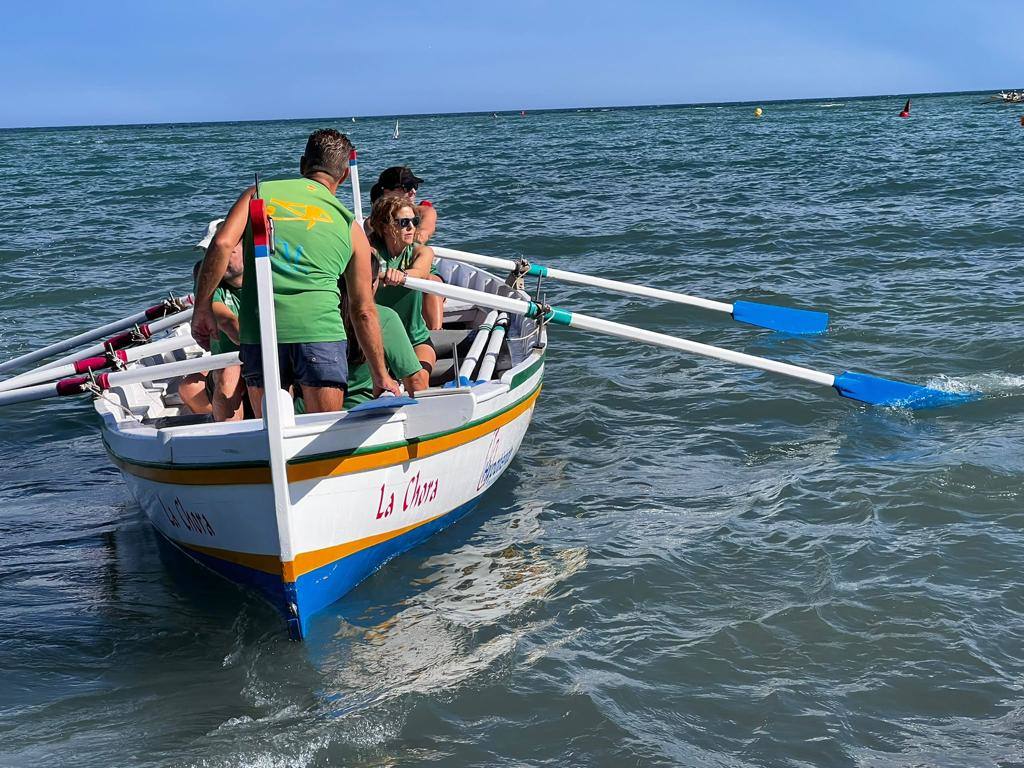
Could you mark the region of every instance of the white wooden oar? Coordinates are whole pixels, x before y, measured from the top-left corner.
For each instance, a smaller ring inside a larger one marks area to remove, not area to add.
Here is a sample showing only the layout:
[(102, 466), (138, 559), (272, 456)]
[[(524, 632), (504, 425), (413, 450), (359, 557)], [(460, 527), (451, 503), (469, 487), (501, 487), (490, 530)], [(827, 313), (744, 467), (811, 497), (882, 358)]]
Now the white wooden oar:
[(484, 356), (479, 368), (478, 379), (484, 381), (490, 380), (495, 368), (502, 344), (504, 340), (508, 323), (508, 313), (501, 312), (498, 317), (490, 336)]
[(537, 303), (406, 276), (405, 285), (412, 289), (536, 319), (543, 314), (547, 322), (693, 353), (775, 373), (833, 388), (843, 397), (875, 405), (920, 408), (961, 403), (980, 398), (980, 393), (959, 394), (887, 379), (869, 374), (846, 372), (836, 375), (667, 335), (564, 310), (541, 306)]
[(0, 382), (0, 392), (13, 390), (76, 375), (88, 373), (123, 364), (193, 346), (195, 342), (191, 336), (173, 336), (168, 338), (125, 349), (114, 350), (106, 355), (85, 358), (65, 365), (46, 369), (41, 369), (16, 376)]
[(107, 352), (128, 347), (138, 342), (138, 338), (134, 332), (136, 327), (143, 340), (147, 339), (160, 332), (187, 323), (191, 320), (194, 311), (191, 307), (184, 311), (154, 322), (141, 324), (126, 332), (110, 338), (105, 341), (78, 351), (41, 366), (37, 370), (46, 370), (69, 364), (85, 358), (104, 354)]
[[(825, 332), (828, 326), (828, 313), (785, 307), (757, 302), (737, 301), (730, 304), (675, 292), (552, 268), (536, 264), (530, 264), (528, 270), (523, 274), (545, 276), (571, 283), (606, 289), (616, 292), (684, 304), (731, 315), (735, 320), (763, 328), (795, 334), (819, 334)], [(433, 245), (434, 254), (441, 257), (485, 267), (511, 271), (519, 268), (518, 262)]]
[(171, 299), (130, 316), (82, 333), (63, 341), (54, 343), (35, 351), (18, 356), (0, 364), (0, 372), (11, 370), (20, 366), (46, 358), (58, 353), (70, 350), (89, 342), (145, 322), (155, 320), (185, 310), (192, 302), (192, 295)]
[(488, 313), (483, 322), (478, 328), (468, 353), (462, 361), (458, 373), (458, 386), (467, 386), (471, 384), (472, 377), (489, 338), (490, 334), (499, 314), (497, 310), (493, 310)]
[(0, 406), (29, 401), (46, 399), (52, 397), (80, 394), (91, 390), (93, 383), (101, 390), (135, 383), (176, 378), (199, 372), (222, 369), (239, 364), (238, 352), (231, 352), (170, 363), (136, 368), (121, 372), (102, 373), (93, 377), (81, 376), (0, 393)]

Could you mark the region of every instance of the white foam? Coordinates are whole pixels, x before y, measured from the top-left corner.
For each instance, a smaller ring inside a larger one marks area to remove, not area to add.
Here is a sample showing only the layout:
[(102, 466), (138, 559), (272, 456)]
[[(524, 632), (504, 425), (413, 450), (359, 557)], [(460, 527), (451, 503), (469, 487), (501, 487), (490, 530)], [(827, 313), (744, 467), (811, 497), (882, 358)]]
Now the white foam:
[(980, 392), (987, 397), (1003, 397), (1016, 395), (1024, 392), (1024, 375), (1007, 374), (991, 372), (960, 377), (952, 377), (944, 375), (940, 375), (929, 380), (927, 386), (943, 391), (958, 394), (967, 394), (973, 392)]

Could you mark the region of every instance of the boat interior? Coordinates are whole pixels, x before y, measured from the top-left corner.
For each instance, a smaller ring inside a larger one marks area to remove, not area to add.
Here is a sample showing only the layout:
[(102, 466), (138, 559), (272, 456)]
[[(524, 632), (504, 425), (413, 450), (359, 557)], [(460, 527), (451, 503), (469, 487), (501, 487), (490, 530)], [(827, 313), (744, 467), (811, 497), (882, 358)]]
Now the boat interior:
[[(193, 414), (183, 403), (178, 391), (180, 378), (112, 388), (105, 395), (106, 409), (118, 422), (162, 430), (214, 423), (211, 414)], [(417, 397), (434, 397), (459, 391), (454, 382), (461, 365), (464, 376), (467, 357), (478, 334), (492, 332), (485, 326), (489, 310), (464, 302), (446, 299), (442, 329), (430, 332), (437, 354), (437, 361), (430, 378), (430, 388), (417, 393)], [(486, 354), (481, 350), (469, 377), (472, 386), (499, 382), (506, 373), (527, 359), (537, 346), (542, 346), (545, 335), (534, 321), (518, 316), (509, 316), (507, 328), (490, 372), (483, 371), (486, 379), (477, 379)], [(522, 292), (512, 289), (502, 280), (478, 268), (439, 258), (436, 265), (445, 283), (523, 299), (530, 298)], [(182, 349), (140, 360), (138, 364), (144, 366), (193, 358), (204, 355), (203, 349), (193, 344)], [(188, 326), (180, 326), (172, 332), (183, 336), (188, 334)], [(311, 418), (299, 415), (297, 421)]]

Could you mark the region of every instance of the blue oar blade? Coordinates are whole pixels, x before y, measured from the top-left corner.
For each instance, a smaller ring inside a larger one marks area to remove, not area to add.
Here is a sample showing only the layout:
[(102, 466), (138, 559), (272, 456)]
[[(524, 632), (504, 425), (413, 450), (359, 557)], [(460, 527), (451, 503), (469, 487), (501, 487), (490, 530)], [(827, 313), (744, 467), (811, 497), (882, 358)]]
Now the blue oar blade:
[(844, 372), (836, 377), (833, 386), (841, 396), (875, 405), (916, 409), (954, 405), (972, 401), (981, 398), (981, 392), (955, 393), (911, 384), (862, 373)]
[(822, 334), (828, 329), (828, 314), (824, 312), (798, 309), (746, 301), (736, 301), (733, 305), (732, 315), (735, 320), (761, 327), (793, 334)]

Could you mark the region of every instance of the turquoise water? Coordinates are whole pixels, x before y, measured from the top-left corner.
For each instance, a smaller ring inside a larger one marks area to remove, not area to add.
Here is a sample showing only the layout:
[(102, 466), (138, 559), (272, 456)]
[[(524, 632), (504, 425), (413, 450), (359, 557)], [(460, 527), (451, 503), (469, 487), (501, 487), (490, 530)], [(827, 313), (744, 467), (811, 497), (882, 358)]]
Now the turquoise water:
[[(768, 104), (760, 121), (746, 105), (403, 119), (398, 143), (386, 119), (343, 124), (358, 145), (365, 188), (386, 164), (410, 163), (440, 212), (439, 243), (727, 300), (758, 299), (830, 311), (833, 327), (823, 338), (784, 338), (694, 310), (548, 283), (549, 301), (566, 308), (836, 373), (853, 369), (986, 396), (972, 405), (920, 412), (868, 408), (811, 385), (661, 349), (554, 329), (544, 393), (521, 453), (473, 516), (385, 568), (314, 621), (308, 642), (291, 644), (271, 608), (165, 553), (102, 450), (92, 410), (80, 400), (7, 408), (0, 419), (0, 765), (97, 766), (459, 765), (988, 766), (1024, 763), (1024, 354), (1021, 350), (1024, 208), (1018, 169), (1024, 137), (1017, 112), (974, 95), (915, 97), (912, 119), (898, 120), (901, 98)], [(152, 304), (169, 289), (186, 290), (205, 221), (223, 213), (256, 170), (268, 177), (293, 171), (307, 132), (331, 120), (0, 131), (0, 191), (8, 204), (0, 226), (0, 360)]]

